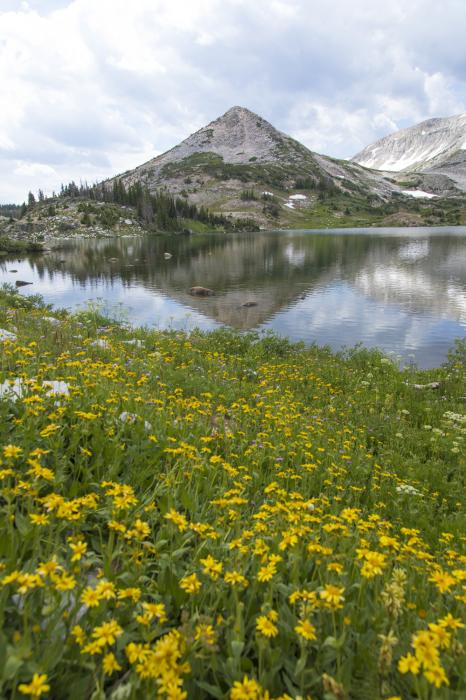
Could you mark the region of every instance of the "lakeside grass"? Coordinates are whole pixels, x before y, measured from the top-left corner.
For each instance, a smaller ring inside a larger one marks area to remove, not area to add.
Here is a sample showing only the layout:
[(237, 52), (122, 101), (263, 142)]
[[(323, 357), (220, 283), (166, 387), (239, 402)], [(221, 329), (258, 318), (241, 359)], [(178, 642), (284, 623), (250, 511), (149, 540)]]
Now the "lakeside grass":
[[(380, 353), (358, 349), (339, 356), (324, 348), (295, 346), (282, 339), (226, 331), (185, 333), (127, 329), (91, 310), (74, 315), (52, 311), (36, 299), (0, 290), (0, 326), (18, 337), (0, 342), (0, 484), (0, 660), (1, 698), (44, 697), (61, 699), (230, 698), (234, 700), (297, 697), (329, 700), (460, 699), (466, 695), (464, 614), (465, 592), (464, 520), (465, 347), (460, 343), (444, 367), (426, 371), (399, 369)], [(21, 396), (5, 396), (7, 379)], [(439, 390), (413, 387), (439, 381)]]
[(29, 240), (16, 240), (0, 235), (0, 255), (17, 254), (23, 254), (27, 252), (42, 252), (44, 248), (43, 243)]

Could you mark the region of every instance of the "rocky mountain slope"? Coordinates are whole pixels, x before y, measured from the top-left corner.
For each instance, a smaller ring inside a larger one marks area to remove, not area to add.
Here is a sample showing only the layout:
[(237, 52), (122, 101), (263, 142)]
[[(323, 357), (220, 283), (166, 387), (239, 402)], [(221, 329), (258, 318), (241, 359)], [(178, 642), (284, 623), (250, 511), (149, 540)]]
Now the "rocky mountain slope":
[(400, 130), (368, 146), (353, 157), (352, 161), (368, 168), (395, 173), (420, 173), (430, 176), (424, 182), (447, 188), (449, 179), (458, 189), (466, 190), (466, 113), (451, 117), (430, 119), (412, 127)]
[[(461, 148), (464, 118), (452, 118), (449, 130), (429, 128), (436, 145), (419, 146), (428, 129), (413, 127), (406, 141), (394, 135), (380, 142), (389, 145), (369, 147), (359, 163), (335, 159), (313, 152), (294, 139), (276, 129), (263, 118), (242, 107), (233, 107), (223, 115), (170, 150), (134, 169), (91, 187), (69, 183), (59, 196), (21, 207), (25, 212), (18, 218), (0, 217), (0, 239), (4, 238), (4, 251), (11, 247), (7, 240), (27, 239), (46, 242), (73, 235), (100, 236), (139, 233), (143, 230), (164, 231), (247, 230), (286, 228), (298, 229), (348, 227), (447, 225), (466, 224), (466, 199), (459, 174), (466, 171), (466, 151)], [(412, 155), (414, 166), (399, 172), (374, 169), (395, 165), (395, 158), (407, 160), (406, 152)], [(428, 154), (428, 161), (419, 161), (421, 153)], [(430, 120), (429, 125), (449, 120)]]
[(173, 194), (180, 194), (196, 204), (235, 218), (251, 218), (263, 225), (269, 225), (274, 218), (283, 225), (299, 224), (314, 207), (316, 202), (331, 197), (340, 197), (342, 212), (351, 204), (372, 200), (382, 203), (390, 200), (394, 192), (402, 191), (396, 183), (356, 164), (327, 157), (312, 152), (296, 140), (274, 128), (269, 122), (247, 109), (236, 106), (171, 149), (136, 168), (118, 176), (125, 186), (140, 182), (153, 192), (164, 186)]

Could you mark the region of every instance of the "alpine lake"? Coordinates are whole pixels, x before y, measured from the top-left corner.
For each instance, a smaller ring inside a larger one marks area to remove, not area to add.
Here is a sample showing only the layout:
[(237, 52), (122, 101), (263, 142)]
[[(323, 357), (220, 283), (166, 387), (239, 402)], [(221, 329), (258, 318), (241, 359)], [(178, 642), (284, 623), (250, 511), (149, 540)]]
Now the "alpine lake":
[[(455, 340), (466, 336), (466, 227), (436, 228), (344, 229), (273, 231), (250, 233), (174, 235), (148, 235), (93, 239), (77, 238), (60, 241), (60, 247), (44, 253), (0, 258), (0, 284), (22, 280), (33, 283), (20, 289), (21, 294), (38, 294), (56, 307), (74, 310), (96, 303), (107, 315), (132, 324), (189, 331), (195, 327), (208, 330), (224, 325), (243, 331), (273, 332), (291, 340), (330, 346), (334, 351), (360, 344), (379, 348), (402, 364), (414, 363), (421, 368), (436, 367), (444, 361)], [(189, 290), (198, 284), (215, 292), (208, 296), (193, 296)]]

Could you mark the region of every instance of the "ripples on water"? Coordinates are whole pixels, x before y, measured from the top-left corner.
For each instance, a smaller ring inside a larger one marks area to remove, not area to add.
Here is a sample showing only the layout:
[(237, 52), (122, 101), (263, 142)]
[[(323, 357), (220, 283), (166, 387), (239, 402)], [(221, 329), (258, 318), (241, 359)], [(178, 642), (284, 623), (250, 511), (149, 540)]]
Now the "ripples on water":
[[(79, 239), (65, 241), (60, 250), (19, 260), (14, 258), (2, 259), (0, 263), (0, 283), (22, 279), (35, 283), (20, 290), (24, 294), (38, 293), (55, 306), (74, 308), (96, 298), (113, 308), (121, 306), (124, 317), (134, 324), (186, 329), (196, 327), (211, 329), (223, 324), (240, 329), (270, 329), (293, 340), (329, 345), (335, 349), (360, 343), (394, 353), (407, 361), (414, 359), (422, 367), (436, 366), (443, 361), (455, 338), (466, 336), (466, 227), (441, 229), (384, 229), (316, 231), (294, 231), (161, 237), (153, 236), (91, 240)], [(215, 296), (200, 298), (190, 296), (189, 289), (197, 284), (215, 289)], [(164, 252), (171, 252), (172, 258), (165, 259)], [(254, 306), (243, 307), (246, 302), (255, 302)]]

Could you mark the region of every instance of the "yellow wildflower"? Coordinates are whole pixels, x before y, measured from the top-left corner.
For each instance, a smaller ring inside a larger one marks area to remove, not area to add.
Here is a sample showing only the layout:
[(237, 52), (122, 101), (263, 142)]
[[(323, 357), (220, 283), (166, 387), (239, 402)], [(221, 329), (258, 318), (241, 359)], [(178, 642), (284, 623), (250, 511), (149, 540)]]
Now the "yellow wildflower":
[(117, 637), (123, 633), (123, 629), (115, 620), (111, 620), (96, 627), (95, 628), (92, 633), (92, 638), (97, 641), (98, 645), (103, 647), (115, 643)]
[(105, 675), (110, 675), (116, 671), (121, 670), (121, 665), (117, 661), (115, 656), (111, 651), (104, 656), (102, 663), (102, 667)]
[(448, 592), (456, 583), (456, 579), (447, 572), (441, 570), (437, 570), (430, 576), (428, 580), (434, 583), (439, 591), (442, 593)]
[(190, 594), (194, 594), (198, 592), (202, 585), (197, 576), (196, 573), (191, 574), (191, 575), (183, 577), (180, 581), (180, 587), (185, 591)]
[(79, 540), (75, 542), (70, 542), (69, 546), (73, 553), (72, 558), (71, 556), (71, 561), (80, 561), (82, 557), (87, 551), (87, 544), (83, 540)]
[(261, 694), (261, 687), (255, 679), (250, 679), (246, 676), (244, 676), (243, 681), (236, 681), (233, 686), (230, 692), (230, 700), (260, 700)]
[(306, 619), (301, 621), (298, 625), (295, 626), (294, 630), (301, 636), (306, 640), (311, 641), (316, 639), (316, 628)]
[(11, 444), (10, 444), (3, 447), (3, 455), (7, 458), (16, 459), (22, 452), (22, 448), (16, 446)]
[(217, 580), (221, 574), (223, 569), (223, 564), (214, 559), (210, 554), (205, 558), (200, 560), (200, 562), (203, 566), (203, 572), (208, 575), (214, 580)]
[(50, 689), (50, 686), (47, 682), (47, 674), (39, 674), (35, 673), (30, 683), (28, 684), (21, 684), (17, 687), (21, 693), (26, 695), (30, 695), (33, 700), (39, 698), (43, 693), (47, 693)]
[(409, 672), (414, 674), (418, 673), (420, 668), (420, 664), (414, 655), (409, 653), (399, 659), (398, 664), (398, 669), (400, 673), (405, 674)]
[(278, 635), (278, 628), (270, 618), (270, 616), (263, 615), (256, 618), (256, 630), (265, 637), (272, 638)]
[(196, 641), (200, 641), (202, 643), (207, 646), (214, 646), (216, 639), (216, 634), (214, 629), (212, 625), (208, 624), (198, 624), (195, 628), (195, 633), (194, 637)]
[(343, 587), (339, 587), (329, 584), (327, 584), (321, 592), (320, 590), (320, 597), (324, 602), (325, 606), (329, 608), (334, 610), (342, 608), (342, 603), (344, 599), (343, 593), (345, 589)]
[(243, 575), (236, 571), (227, 572), (224, 577), (225, 582), (230, 584), (235, 587), (236, 585), (246, 587), (248, 586), (248, 581)]
[(424, 671), (424, 676), (429, 683), (433, 684), (437, 689), (443, 685), (449, 685), (449, 681), (446, 675), (445, 671), (442, 666), (438, 665), (434, 665)]

